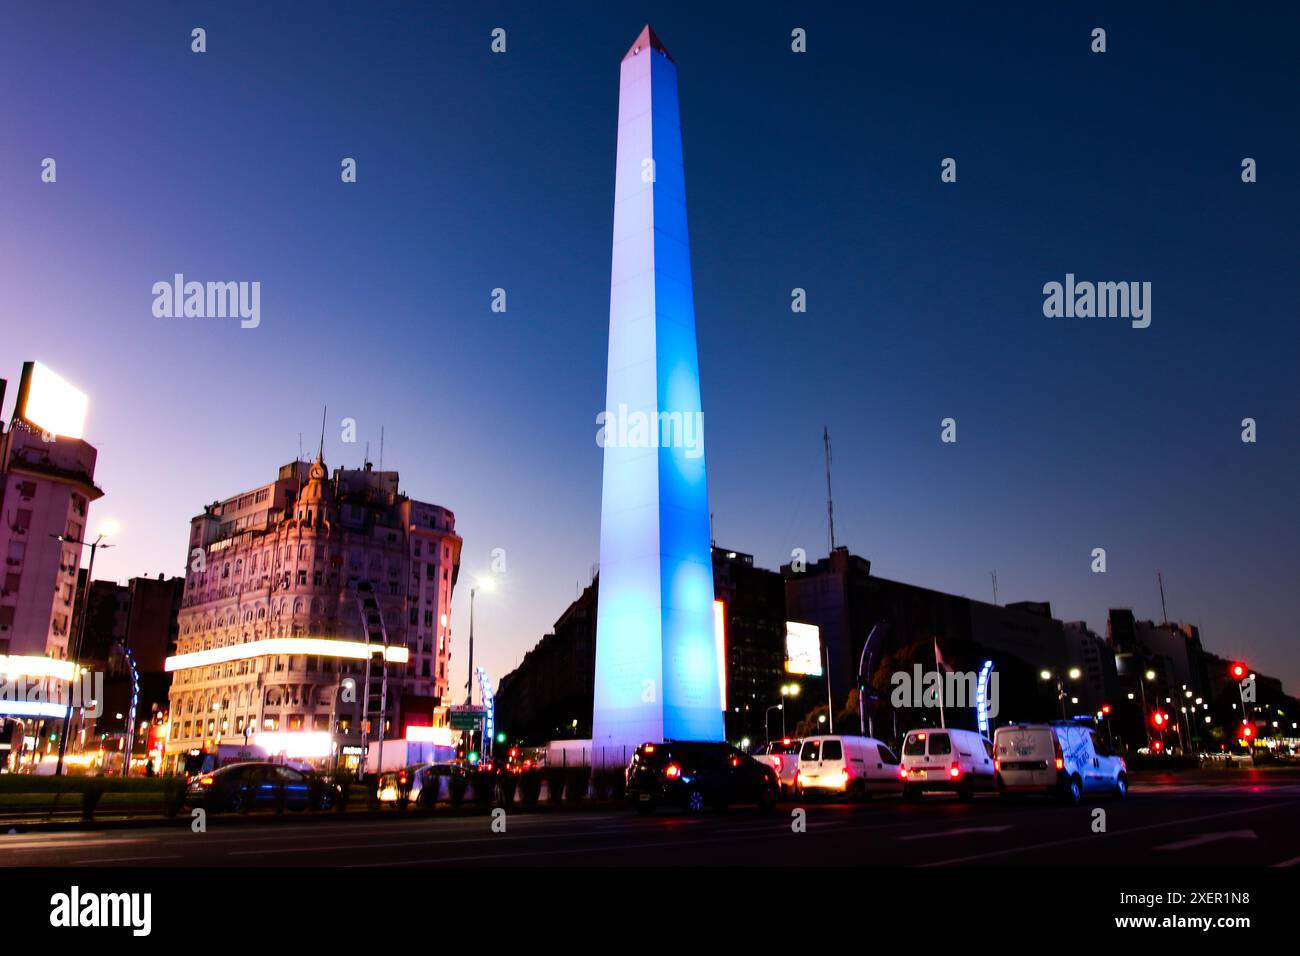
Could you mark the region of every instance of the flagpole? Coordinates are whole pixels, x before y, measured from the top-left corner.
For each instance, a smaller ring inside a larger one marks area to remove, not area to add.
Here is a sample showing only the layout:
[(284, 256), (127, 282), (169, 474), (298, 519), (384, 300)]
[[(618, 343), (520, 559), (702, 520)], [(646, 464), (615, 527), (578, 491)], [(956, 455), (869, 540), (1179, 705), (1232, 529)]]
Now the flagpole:
[(941, 729), (946, 729), (946, 722), (943, 698), (944, 698), (944, 688), (943, 671), (939, 664), (940, 654), (937, 642), (937, 636), (934, 639), (935, 663), (936, 671), (939, 678), (939, 700), (941, 723)]

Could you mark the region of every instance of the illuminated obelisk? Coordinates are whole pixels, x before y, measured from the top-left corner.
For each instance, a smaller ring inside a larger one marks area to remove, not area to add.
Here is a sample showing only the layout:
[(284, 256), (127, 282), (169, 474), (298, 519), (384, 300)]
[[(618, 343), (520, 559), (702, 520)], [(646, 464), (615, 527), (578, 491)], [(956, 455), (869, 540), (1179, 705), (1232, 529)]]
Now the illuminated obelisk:
[(724, 718), (714, 631), (711, 543), (676, 67), (659, 38), (647, 25), (621, 63), (613, 237), (593, 728), (593, 765), (624, 765), (635, 747), (650, 740), (723, 740)]

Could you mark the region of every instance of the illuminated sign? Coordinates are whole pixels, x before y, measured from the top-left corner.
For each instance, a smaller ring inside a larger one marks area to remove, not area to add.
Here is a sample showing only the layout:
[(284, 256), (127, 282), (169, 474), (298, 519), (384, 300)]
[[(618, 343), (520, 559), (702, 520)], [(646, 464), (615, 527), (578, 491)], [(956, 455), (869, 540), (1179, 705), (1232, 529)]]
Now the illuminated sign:
[(379, 644), (368, 645), (364, 642), (314, 638), (272, 638), (177, 655), (166, 659), (165, 670), (169, 672), (273, 655), (302, 655), (365, 660), (368, 654), (374, 655), (382, 652), (390, 663), (407, 663), (410, 651), (404, 646), (390, 646), (385, 649)]
[(786, 622), (786, 669), (787, 673), (811, 676), (821, 676), (823, 672), (819, 626), (795, 622)]
[(726, 631), (726, 607), (725, 602), (719, 599), (714, 600), (714, 635), (719, 683), (720, 707), (725, 713), (727, 705)]
[(16, 404), (15, 414), (36, 428), (54, 435), (77, 439), (82, 439), (88, 403), (88, 397), (40, 362), (26, 362), (23, 367)]
[(408, 725), (406, 729), (406, 735), (405, 739), (409, 742), (421, 742), (444, 746), (454, 746), (453, 730), (449, 727)]
[(39, 656), (10, 656), (0, 655), (0, 675), (10, 678), (20, 677), (49, 677), (61, 680), (71, 680), (76, 669), (72, 662)]
[(989, 679), (994, 663), (990, 660), (986, 660), (983, 664), (979, 673), (976, 692), (977, 725), (980, 732), (986, 736), (989, 734), (989, 699), (988, 695)]
[(254, 746), (261, 748), (269, 754), (301, 758), (326, 757), (331, 754), (332, 738), (327, 731), (270, 731), (256, 733), (253, 738)]

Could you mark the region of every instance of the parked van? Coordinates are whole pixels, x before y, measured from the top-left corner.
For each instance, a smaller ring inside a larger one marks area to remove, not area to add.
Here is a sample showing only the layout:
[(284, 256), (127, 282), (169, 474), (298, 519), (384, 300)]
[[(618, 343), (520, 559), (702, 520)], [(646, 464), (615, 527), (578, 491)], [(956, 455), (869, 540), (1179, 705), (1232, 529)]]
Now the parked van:
[(936, 790), (955, 792), (962, 799), (970, 800), (978, 790), (995, 790), (996, 782), (992, 742), (977, 732), (958, 729), (928, 729), (910, 731), (905, 738), (899, 773), (904, 799), (916, 799), (923, 791)]
[(901, 782), (898, 772), (899, 760), (886, 744), (874, 738), (843, 735), (821, 735), (804, 738), (800, 749), (795, 784), (796, 791), (805, 793), (842, 794), (859, 800), (875, 795), (901, 792)]
[(1127, 774), (1124, 760), (1113, 753), (1095, 729), (1076, 722), (1059, 721), (1043, 724), (1018, 724), (997, 728), (994, 739), (998, 788), (1004, 795), (1020, 791), (1037, 791), (1054, 793), (1071, 802), (1078, 803), (1084, 793), (1109, 792), (1121, 797), (1127, 793)]

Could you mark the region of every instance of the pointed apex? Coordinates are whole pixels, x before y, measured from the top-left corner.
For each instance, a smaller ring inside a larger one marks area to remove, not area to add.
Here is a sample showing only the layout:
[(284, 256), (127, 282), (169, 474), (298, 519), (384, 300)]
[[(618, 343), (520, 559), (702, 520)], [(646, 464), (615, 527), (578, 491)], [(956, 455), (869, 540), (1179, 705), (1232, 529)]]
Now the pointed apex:
[(672, 57), (660, 39), (649, 24), (646, 24), (636, 40), (623, 59), (626, 60), (648, 50), (658, 51), (672, 61)]

